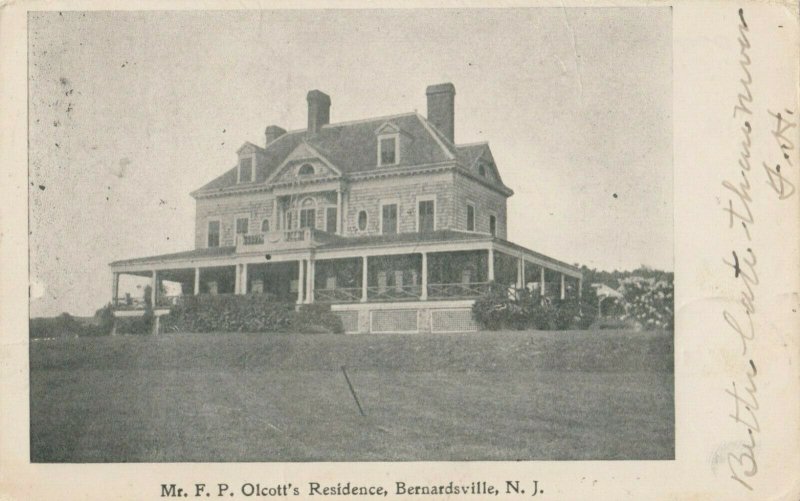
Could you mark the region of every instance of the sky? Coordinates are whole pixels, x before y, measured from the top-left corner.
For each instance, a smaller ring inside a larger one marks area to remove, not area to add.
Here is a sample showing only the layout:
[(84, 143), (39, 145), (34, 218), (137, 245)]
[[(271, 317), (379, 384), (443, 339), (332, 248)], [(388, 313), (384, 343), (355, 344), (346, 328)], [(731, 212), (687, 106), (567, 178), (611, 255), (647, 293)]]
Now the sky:
[(331, 123), (415, 111), (426, 114), (426, 85), (450, 81), (456, 86), (455, 135), (457, 144), (488, 140), (504, 182), (516, 192), (509, 200), (509, 240), (561, 260), (598, 269), (673, 268), (672, 93), (672, 24), (670, 8), (534, 8), (524, 9), (291, 11), (45, 12), (29, 14), (29, 212), (31, 315), (90, 314), (111, 299), (109, 261), (193, 249), (194, 201), (188, 194), (235, 165), (236, 151), (246, 140), (263, 146), (265, 126), (275, 124), (288, 130), (306, 128), (306, 92), (317, 88), (331, 96)]

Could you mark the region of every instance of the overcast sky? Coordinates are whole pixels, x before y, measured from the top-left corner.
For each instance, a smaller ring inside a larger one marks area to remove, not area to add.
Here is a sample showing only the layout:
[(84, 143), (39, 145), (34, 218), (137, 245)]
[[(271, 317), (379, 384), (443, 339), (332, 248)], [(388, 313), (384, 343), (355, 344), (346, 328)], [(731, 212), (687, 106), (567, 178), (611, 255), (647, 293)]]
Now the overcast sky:
[(272, 123), (291, 130), (306, 127), (306, 91), (317, 88), (332, 96), (332, 123), (417, 110), (425, 115), (425, 86), (448, 81), (456, 86), (455, 136), (458, 143), (489, 141), (504, 182), (517, 193), (509, 200), (509, 240), (562, 260), (607, 270), (636, 268), (641, 265), (673, 270), (671, 9), (667, 8), (536, 9), (442, 10), (156, 12), (31, 13), (30, 18), (30, 220), (32, 315), (89, 314), (109, 300), (111, 292), (110, 260), (187, 250), (193, 248), (194, 202), (189, 193), (236, 164), (236, 149), (246, 140), (262, 145), (264, 128)]

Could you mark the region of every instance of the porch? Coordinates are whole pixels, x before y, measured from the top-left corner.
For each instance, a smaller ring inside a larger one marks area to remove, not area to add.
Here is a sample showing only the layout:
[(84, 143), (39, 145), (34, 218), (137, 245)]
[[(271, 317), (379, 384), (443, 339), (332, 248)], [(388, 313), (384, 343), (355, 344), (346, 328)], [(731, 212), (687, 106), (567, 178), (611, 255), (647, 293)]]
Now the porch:
[(203, 294), (267, 294), (276, 301), (300, 304), (323, 303), (335, 305), (358, 303), (390, 303), (432, 301), (473, 300), (487, 293), (493, 283), (506, 287), (509, 294), (517, 294), (524, 289), (536, 297), (568, 299), (580, 297), (581, 273), (572, 267), (547, 262), (538, 256), (493, 243), (490, 247), (449, 250), (435, 246), (396, 247), (391, 249), (339, 250), (335, 252), (305, 251), (301, 255), (251, 256), (232, 255), (221, 263), (164, 263), (147, 270), (140, 266), (113, 271), (112, 303), (117, 310), (143, 310), (149, 305), (155, 308), (168, 308), (177, 304), (183, 296)]

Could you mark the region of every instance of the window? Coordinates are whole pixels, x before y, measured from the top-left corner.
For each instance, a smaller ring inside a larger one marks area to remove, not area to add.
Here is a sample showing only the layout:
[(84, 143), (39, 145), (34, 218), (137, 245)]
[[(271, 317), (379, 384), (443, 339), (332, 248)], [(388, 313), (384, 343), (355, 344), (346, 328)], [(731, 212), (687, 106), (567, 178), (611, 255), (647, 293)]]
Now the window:
[(270, 220), (268, 219), (263, 219), (261, 225), (261, 231), (262, 233), (266, 233), (270, 231)]
[(357, 223), (359, 231), (365, 231), (367, 228), (368, 219), (367, 217), (367, 213), (365, 210), (361, 210), (358, 214), (358, 219)]
[(328, 207), (326, 210), (326, 231), (330, 233), (336, 233), (337, 225), (338, 211), (336, 207)]
[(489, 229), (490, 233), (492, 236), (496, 236), (496, 216), (490, 214), (489, 219)]
[(237, 217), (235, 227), (236, 225), (236, 234), (238, 235), (243, 234), (247, 234), (249, 229), (249, 219), (246, 217)]
[(466, 223), (467, 227), (466, 226), (467, 231), (475, 231), (475, 207), (471, 204), (467, 204), (467, 219)]
[(253, 177), (252, 158), (249, 157), (240, 159), (239, 170), (239, 183), (251, 182)]
[(396, 234), (398, 231), (398, 211), (397, 204), (387, 204), (382, 206), (382, 218), (381, 222), (382, 224), (381, 229), (383, 234)]
[(478, 170), (479, 174), (483, 177), (486, 177), (486, 170), (484, 165), (482, 163), (480, 166), (479, 164)]
[(300, 210), (300, 228), (309, 228), (314, 229), (316, 221), (316, 213), (315, 209), (304, 208)]
[(308, 176), (313, 175), (315, 174), (315, 170), (313, 166), (309, 164), (303, 164), (298, 171), (298, 175), (301, 176)]
[(418, 232), (427, 232), (434, 231), (435, 227), (435, 204), (434, 200), (421, 200), (418, 204)]
[(392, 165), (397, 163), (397, 150), (396, 137), (391, 137), (387, 138), (381, 138), (379, 141), (379, 165)]
[(207, 245), (209, 247), (219, 247), (220, 243), (220, 222), (216, 220), (208, 222)]

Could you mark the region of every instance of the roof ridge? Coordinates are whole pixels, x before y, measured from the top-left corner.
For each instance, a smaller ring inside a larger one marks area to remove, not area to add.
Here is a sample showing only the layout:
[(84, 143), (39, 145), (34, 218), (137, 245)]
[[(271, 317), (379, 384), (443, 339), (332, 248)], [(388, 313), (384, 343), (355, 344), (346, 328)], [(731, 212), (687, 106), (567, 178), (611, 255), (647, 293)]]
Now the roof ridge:
[(351, 125), (362, 123), (373, 122), (371, 121), (387, 120), (393, 118), (398, 118), (417, 114), (417, 112), (406, 112), (395, 114), (354, 120), (322, 125), (322, 128), (331, 128), (340, 126)]
[(476, 142), (459, 144), (454, 145), (457, 148), (468, 147), (482, 145), (488, 145), (490, 141), (480, 141)]
[(425, 117), (418, 113), (416, 113), (419, 118), (424, 121), (425, 124), (433, 130), (446, 145), (451, 147), (456, 148), (456, 144), (448, 139), (436, 126)]
[(414, 113), (423, 126), (439, 145), (449, 159), (452, 160), (456, 159), (455, 148), (435, 127), (432, 123), (430, 123), (427, 119), (417, 112)]

